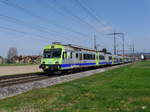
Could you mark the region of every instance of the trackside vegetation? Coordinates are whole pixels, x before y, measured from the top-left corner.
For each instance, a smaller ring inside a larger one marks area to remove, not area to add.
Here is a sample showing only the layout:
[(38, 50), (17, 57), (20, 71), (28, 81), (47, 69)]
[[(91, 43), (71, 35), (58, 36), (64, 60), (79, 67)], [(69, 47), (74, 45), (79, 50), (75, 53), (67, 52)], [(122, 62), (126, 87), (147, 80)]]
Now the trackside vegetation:
[(130, 65), (112, 70), (107, 71), (103, 73), (99, 73), (85, 78), (76, 80), (53, 86), (46, 88), (33, 90), (7, 99), (0, 100), (0, 112), (150, 112), (150, 61), (144, 61), (134, 64)]

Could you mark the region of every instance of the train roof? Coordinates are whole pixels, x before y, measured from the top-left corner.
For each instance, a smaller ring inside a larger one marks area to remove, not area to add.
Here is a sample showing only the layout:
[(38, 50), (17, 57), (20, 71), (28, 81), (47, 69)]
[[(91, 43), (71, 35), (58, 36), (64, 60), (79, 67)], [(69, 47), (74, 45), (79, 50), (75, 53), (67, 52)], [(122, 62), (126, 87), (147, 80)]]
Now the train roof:
[(90, 51), (97, 52), (97, 51), (91, 48), (81, 46), (72, 44), (62, 44), (58, 42), (51, 43), (54, 45), (60, 45), (73, 48), (75, 49), (86, 50)]
[(91, 48), (81, 46), (72, 44), (62, 44), (59, 42), (54, 42), (51, 44), (56, 45), (60, 45), (74, 48), (75, 49), (85, 50), (89, 51), (102, 53), (109, 54), (111, 55), (112, 54), (108, 52), (106, 53), (101, 51), (97, 51)]

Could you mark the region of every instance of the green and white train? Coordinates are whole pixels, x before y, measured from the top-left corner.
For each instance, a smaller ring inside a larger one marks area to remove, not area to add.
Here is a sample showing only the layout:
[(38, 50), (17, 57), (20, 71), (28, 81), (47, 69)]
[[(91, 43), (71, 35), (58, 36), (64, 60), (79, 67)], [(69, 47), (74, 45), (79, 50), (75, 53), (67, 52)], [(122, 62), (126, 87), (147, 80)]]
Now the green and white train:
[(70, 45), (65, 45), (58, 43), (53, 43), (52, 45), (48, 45), (44, 47), (43, 52), (43, 56), (41, 60), (41, 63), (40, 68), (44, 70), (42, 71), (50, 71), (48, 72), (55, 71), (60, 71), (74, 69), (79, 69), (93, 67), (98, 67), (102, 66), (120, 64), (127, 63), (132, 61), (132, 58), (130, 57), (124, 57), (124, 60), (122, 56), (117, 56), (102, 52), (93, 50), (94, 49), (84, 48), (79, 46), (68, 44)]

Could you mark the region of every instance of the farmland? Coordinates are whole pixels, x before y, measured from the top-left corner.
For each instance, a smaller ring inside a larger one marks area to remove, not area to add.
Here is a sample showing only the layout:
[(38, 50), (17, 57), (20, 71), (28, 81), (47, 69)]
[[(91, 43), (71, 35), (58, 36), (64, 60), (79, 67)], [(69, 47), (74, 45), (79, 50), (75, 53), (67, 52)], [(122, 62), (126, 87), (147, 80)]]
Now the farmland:
[(21, 74), (28, 73), (41, 72), (40, 68), (39, 70), (39, 65), (21, 65), (17, 64), (19, 65), (7, 65), (3, 66), (5, 65), (1, 66), (0, 67), (0, 76), (10, 75)]

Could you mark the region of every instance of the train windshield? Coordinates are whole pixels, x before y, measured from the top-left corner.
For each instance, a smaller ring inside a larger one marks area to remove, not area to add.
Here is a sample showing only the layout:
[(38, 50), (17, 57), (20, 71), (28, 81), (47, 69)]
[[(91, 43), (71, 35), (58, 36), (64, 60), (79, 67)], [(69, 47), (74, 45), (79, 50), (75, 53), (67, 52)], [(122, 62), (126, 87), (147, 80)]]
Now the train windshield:
[(60, 58), (61, 57), (61, 53), (62, 49), (60, 48), (56, 48), (54, 49), (45, 49), (43, 55), (44, 58)]

